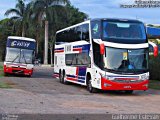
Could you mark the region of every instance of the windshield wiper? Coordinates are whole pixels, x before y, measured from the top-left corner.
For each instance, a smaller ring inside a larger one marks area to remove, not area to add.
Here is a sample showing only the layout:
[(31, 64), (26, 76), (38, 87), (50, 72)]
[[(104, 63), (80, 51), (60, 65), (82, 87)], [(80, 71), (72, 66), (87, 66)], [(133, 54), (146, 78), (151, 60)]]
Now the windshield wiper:
[(10, 61), (13, 63), (19, 56), (19, 54), (17, 54), (17, 56), (12, 60), (14, 61)]

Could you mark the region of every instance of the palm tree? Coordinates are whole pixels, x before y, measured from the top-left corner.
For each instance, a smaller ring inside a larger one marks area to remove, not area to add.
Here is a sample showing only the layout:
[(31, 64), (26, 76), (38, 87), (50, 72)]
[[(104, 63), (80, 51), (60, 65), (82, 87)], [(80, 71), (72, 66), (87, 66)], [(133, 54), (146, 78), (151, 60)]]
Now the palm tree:
[(41, 21), (44, 20), (45, 22), (45, 47), (44, 60), (44, 64), (48, 64), (48, 33), (49, 35), (48, 30), (50, 19), (51, 18), (53, 19), (50, 14), (51, 13), (50, 11), (51, 9), (49, 8), (52, 8), (56, 6), (62, 6), (70, 2), (68, 1), (70, 0), (35, 0), (34, 9), (35, 9), (35, 13), (38, 14), (39, 17), (38, 17)]
[(32, 2), (26, 5), (24, 2), (24, 0), (18, 0), (18, 2), (15, 7), (16, 8), (12, 8), (6, 11), (5, 14), (7, 16), (11, 14), (15, 15), (10, 18), (15, 21), (15, 25), (20, 29), (21, 29), (23, 38), (25, 36), (26, 28), (27, 30), (26, 26), (27, 28), (27, 21), (29, 20), (28, 15), (31, 9), (31, 4)]

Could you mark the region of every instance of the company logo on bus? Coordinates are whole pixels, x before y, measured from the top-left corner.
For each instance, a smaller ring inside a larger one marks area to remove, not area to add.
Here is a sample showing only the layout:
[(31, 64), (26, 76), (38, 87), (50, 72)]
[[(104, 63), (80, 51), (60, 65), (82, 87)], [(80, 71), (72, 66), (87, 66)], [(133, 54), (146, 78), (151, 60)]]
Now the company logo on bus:
[(11, 46), (14, 47), (16, 46), (21, 47), (27, 47), (28, 48), (30, 44), (29, 42), (17, 41), (13, 41), (12, 43), (11, 41)]

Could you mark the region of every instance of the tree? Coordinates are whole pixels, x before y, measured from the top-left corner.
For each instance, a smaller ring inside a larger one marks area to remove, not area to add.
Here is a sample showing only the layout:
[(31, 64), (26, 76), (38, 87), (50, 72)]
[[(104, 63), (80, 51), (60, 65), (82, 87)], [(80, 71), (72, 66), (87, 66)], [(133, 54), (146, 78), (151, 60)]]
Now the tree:
[(0, 49), (1, 47), (0, 54), (0, 61), (3, 61), (4, 59), (5, 50), (7, 37), (11, 35), (15, 35), (13, 30), (13, 26), (14, 22), (11, 20), (7, 18), (0, 21)]
[[(26, 4), (25, 5), (25, 0), (16, 0), (18, 1), (15, 8), (7, 10), (5, 15), (9, 16), (7, 15), (13, 14), (14, 16), (7, 20), (12, 21), (12, 25), (8, 26), (10, 31), (11, 32), (7, 32), (8, 36), (12, 35), (21, 36), (19, 35), (25, 36), (36, 39), (37, 43), (37, 52), (39, 57), (44, 58), (43, 54), (44, 44), (45, 43), (45, 49), (46, 47), (45, 54), (45, 59), (44, 63), (47, 64), (48, 62), (48, 52), (49, 48), (51, 53), (53, 50), (54, 45), (55, 41), (55, 37), (56, 31), (60, 30), (61, 29), (83, 21), (89, 17), (85, 14), (86, 13), (81, 12), (76, 8), (70, 4), (69, 0), (32, 0)], [(5, 40), (1, 36), (5, 36), (5, 39), (7, 38), (6, 33), (2, 33), (3, 31), (0, 33), (0, 40)], [(54, 60), (51, 60), (51, 64), (52, 62)], [(5, 27), (5, 25), (2, 26)], [(51, 59), (53, 58), (52, 56)], [(45, 41), (44, 40), (45, 37)]]
[(50, 8), (54, 6), (59, 6), (67, 4), (65, 3), (69, 3), (69, 1), (67, 0), (35, 0), (34, 8), (35, 8), (36, 13), (38, 13), (38, 15), (40, 18), (40, 19), (45, 21), (45, 49), (44, 53), (45, 51), (44, 56), (44, 64), (48, 64), (48, 33), (49, 35), (48, 30), (48, 23), (50, 17), (51, 19), (50, 14)]
[(66, 8), (67, 6), (68, 16), (68, 21), (67, 22), (69, 26), (72, 25), (82, 22), (83, 22), (83, 21), (88, 19), (88, 15), (78, 10), (80, 9), (76, 8), (69, 3), (70, 4), (67, 4)]
[(28, 15), (31, 9), (31, 3), (26, 5), (25, 6), (24, 0), (18, 0), (18, 2), (15, 7), (16, 8), (12, 8), (6, 11), (5, 14), (7, 16), (11, 14), (13, 14), (15, 15), (10, 18), (11, 19), (15, 21), (15, 27), (19, 29), (22, 33), (23, 38), (25, 36), (26, 28), (27, 30), (27, 25), (28, 19), (29, 21)]

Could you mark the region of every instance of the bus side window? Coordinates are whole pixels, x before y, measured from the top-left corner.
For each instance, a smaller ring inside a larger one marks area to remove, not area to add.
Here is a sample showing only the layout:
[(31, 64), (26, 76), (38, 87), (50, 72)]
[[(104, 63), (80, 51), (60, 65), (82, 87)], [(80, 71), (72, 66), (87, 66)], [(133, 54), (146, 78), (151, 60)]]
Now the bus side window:
[(89, 24), (86, 24), (82, 25), (82, 40), (84, 40), (88, 42), (90, 41), (89, 32)]
[(66, 53), (65, 58), (66, 65), (70, 66), (71, 65), (72, 65), (75, 54), (67, 54)]
[(91, 30), (93, 39), (99, 39), (101, 36), (100, 32), (101, 34), (101, 25), (99, 21), (93, 21), (91, 24)]
[(55, 63), (53, 64), (57, 65), (57, 56), (55, 56)]
[(86, 66), (88, 66), (89, 67), (91, 63), (91, 60), (88, 54), (86, 53), (80, 53), (82, 54), (77, 54), (77, 65)]
[(90, 57), (89, 56), (87, 53), (79, 53), (77, 54), (66, 54), (65, 59), (66, 65), (71, 66), (71, 65), (76, 66), (85, 66), (90, 67), (91, 61)]

